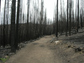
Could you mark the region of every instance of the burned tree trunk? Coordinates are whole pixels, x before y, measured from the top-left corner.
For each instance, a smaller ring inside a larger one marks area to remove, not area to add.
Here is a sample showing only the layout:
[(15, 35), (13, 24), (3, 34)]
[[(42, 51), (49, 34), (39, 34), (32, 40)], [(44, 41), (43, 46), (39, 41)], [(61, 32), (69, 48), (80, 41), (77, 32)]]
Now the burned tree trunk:
[(42, 36), (43, 32), (42, 24), (43, 20), (43, 0), (41, 0), (41, 10), (40, 14), (41, 18), (40, 23), (40, 30), (39, 33), (40, 31), (40, 36)]
[(30, 4), (30, 0), (28, 0), (27, 6), (28, 4), (27, 9), (27, 41), (29, 38), (29, 30), (28, 32), (29, 24), (29, 14)]
[(57, 1), (57, 15), (56, 26), (56, 37), (58, 37), (58, 0)]
[(1, 0), (0, 1), (0, 13), (1, 11)]
[(3, 25), (3, 46), (4, 48), (6, 43), (5, 38), (6, 40), (5, 35), (5, 28), (6, 30), (5, 23), (5, 14), (6, 4), (6, 0), (5, 1), (4, 10), (4, 14)]
[(68, 33), (68, 0), (67, 1), (67, 21), (66, 26), (67, 24), (66, 29), (66, 36), (68, 36), (67, 31)]
[(70, 10), (69, 17), (70, 17), (69, 20), (70, 18), (69, 25), (69, 36), (71, 36), (71, 13), (72, 1), (70, 0)]
[(18, 48), (18, 44), (19, 40), (18, 35), (18, 30), (19, 20), (19, 16), (20, 4), (20, 0), (18, 0), (18, 4), (17, 11), (17, 17), (16, 28), (16, 33), (15, 42), (15, 46), (17, 50)]
[(78, 13), (77, 24), (77, 31), (78, 33), (79, 25), (79, 0), (78, 1)]
[(16, 0), (12, 0), (12, 7), (11, 20), (11, 52), (16, 52), (15, 45), (15, 12), (16, 4)]

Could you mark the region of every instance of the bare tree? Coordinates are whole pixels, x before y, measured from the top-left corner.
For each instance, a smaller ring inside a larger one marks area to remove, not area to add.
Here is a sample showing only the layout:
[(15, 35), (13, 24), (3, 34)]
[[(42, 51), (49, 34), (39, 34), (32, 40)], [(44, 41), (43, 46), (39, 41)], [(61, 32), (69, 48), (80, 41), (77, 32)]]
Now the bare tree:
[(77, 24), (77, 31), (78, 33), (79, 25), (79, 0), (78, 1), (78, 13)]
[(8, 28), (9, 16), (9, 0), (7, 0), (7, 4), (6, 13), (6, 18), (7, 26), (6, 30), (7, 32), (6, 33), (6, 38), (8, 43), (9, 41), (9, 39)]
[(67, 35), (68, 30), (68, 0), (67, 1), (67, 21), (66, 32), (66, 37), (68, 34)]
[(72, 4), (72, 0), (70, 0), (70, 6), (69, 10), (70, 8), (69, 19), (70, 19), (69, 24), (69, 35), (71, 35), (71, 16)]
[(83, 24), (82, 20), (83, 22), (82, 18), (83, 14), (83, 9), (81, 9), (80, 19), (81, 23), (80, 22), (81, 28), (81, 30), (83, 26), (82, 22)]
[(40, 36), (42, 36), (43, 32), (41, 31), (43, 31), (42, 27), (43, 17), (43, 0), (41, 0), (41, 10), (40, 14), (41, 18), (40, 23), (40, 29), (39, 33), (40, 31)]
[(19, 20), (19, 16), (20, 4), (20, 0), (18, 0), (18, 4), (17, 11), (17, 16), (16, 27), (16, 33), (15, 42), (15, 46), (17, 50), (18, 48), (18, 41), (19, 43), (18, 36), (18, 30)]
[(30, 0), (28, 0), (28, 1), (27, 5), (28, 3), (27, 9), (27, 38), (30, 38), (28, 37), (29, 31), (28, 32), (29, 25), (29, 14), (30, 4)]
[(45, 13), (44, 24), (44, 32), (43, 30), (45, 36), (46, 32), (46, 24), (47, 20), (46, 11), (45, 9)]
[(62, 18), (63, 12), (63, 7), (62, 9), (63, 4), (63, 0), (61, 0), (60, 4), (61, 8), (61, 15), (60, 13), (61, 20), (60, 18), (61, 22), (60, 21), (59, 26), (60, 30), (59, 28), (60, 31), (60, 35), (62, 35), (63, 31), (63, 16)]
[(1, 0), (0, 1), (0, 13), (1, 11)]
[(12, 0), (12, 6), (11, 19), (11, 52), (16, 52), (15, 45), (15, 14), (16, 4), (16, 0)]
[(57, 15), (56, 26), (56, 37), (58, 37), (58, 0), (57, 1)]
[(5, 28), (6, 30), (5, 23), (5, 14), (6, 4), (6, 0), (5, 0), (4, 9), (4, 14), (3, 25), (3, 46), (4, 48), (6, 43), (5, 38), (6, 40), (5, 35), (5, 30), (6, 32)]

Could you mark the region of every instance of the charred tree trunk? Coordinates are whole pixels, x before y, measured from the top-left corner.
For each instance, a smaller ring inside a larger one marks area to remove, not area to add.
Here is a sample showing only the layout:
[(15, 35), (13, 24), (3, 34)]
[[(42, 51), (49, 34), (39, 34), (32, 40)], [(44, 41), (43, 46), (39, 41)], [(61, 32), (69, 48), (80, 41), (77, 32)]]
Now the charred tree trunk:
[(68, 0), (67, 1), (67, 21), (66, 26), (67, 24), (66, 29), (66, 36), (68, 36), (68, 32), (67, 34), (68, 30)]
[(11, 20), (11, 52), (16, 52), (15, 45), (15, 12), (16, 4), (16, 0), (12, 0), (12, 7)]
[(56, 26), (56, 37), (58, 37), (58, 0), (57, 1), (57, 15)]
[(1, 0), (0, 1), (0, 13), (1, 11)]
[(81, 23), (81, 30), (83, 26), (82, 23), (83, 23), (82, 20), (82, 14), (80, 15)]
[(30, 4), (30, 0), (28, 0), (27, 12), (27, 41), (29, 38), (29, 30), (28, 32), (29, 24), (29, 14)]
[(69, 36), (71, 36), (71, 7), (72, 5), (71, 0), (70, 1), (70, 12), (69, 17), (70, 15), (69, 27)]
[(45, 11), (45, 15), (44, 26), (44, 35), (46, 35), (46, 9)]
[(4, 48), (6, 43), (5, 38), (6, 40), (5, 35), (5, 28), (6, 30), (5, 23), (5, 14), (6, 4), (6, 0), (5, 1), (4, 10), (4, 14), (3, 25), (3, 46)]
[(9, 32), (8, 28), (8, 24), (9, 18), (8, 20), (9, 16), (8, 18), (9, 14), (9, 0), (7, 0), (7, 10), (6, 10), (7, 12), (6, 16), (7, 20), (7, 31), (6, 35), (8, 36), (6, 36), (8, 44), (9, 44), (9, 36), (8, 32)]
[(78, 33), (79, 25), (79, 0), (78, 1), (78, 13), (77, 24), (77, 31)]
[(43, 20), (43, 0), (41, 0), (41, 10), (40, 14), (41, 18), (40, 23), (40, 36), (42, 36), (43, 32), (42, 24)]
[(17, 16), (16, 27), (16, 33), (15, 42), (15, 46), (17, 50), (18, 48), (18, 44), (19, 40), (18, 35), (18, 30), (19, 26), (18, 28), (19, 22), (19, 16), (20, 4), (20, 0), (18, 0), (18, 4), (17, 11)]

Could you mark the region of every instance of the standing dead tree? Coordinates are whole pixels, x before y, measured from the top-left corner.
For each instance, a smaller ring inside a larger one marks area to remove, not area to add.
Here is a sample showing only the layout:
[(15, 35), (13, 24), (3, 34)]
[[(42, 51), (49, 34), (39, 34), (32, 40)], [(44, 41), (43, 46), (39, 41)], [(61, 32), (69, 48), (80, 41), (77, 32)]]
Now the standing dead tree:
[(27, 6), (28, 4), (27, 9), (27, 39), (29, 39), (29, 34), (28, 36), (29, 32), (28, 30), (29, 26), (29, 14), (30, 4), (30, 0), (28, 0)]
[(78, 33), (79, 25), (79, 0), (78, 1), (78, 12), (77, 23), (77, 31)]
[(18, 44), (19, 40), (18, 35), (18, 30), (19, 20), (19, 16), (20, 4), (20, 0), (18, 0), (18, 4), (17, 11), (17, 16), (16, 27), (16, 32), (15, 36), (16, 34), (15, 41), (15, 46), (17, 50), (18, 48)]
[(70, 19), (69, 24), (69, 35), (71, 35), (71, 15), (72, 5), (72, 1), (70, 0), (70, 6), (69, 10), (70, 8), (69, 19)]
[(16, 4), (16, 0), (12, 0), (12, 6), (11, 19), (11, 52), (16, 52), (15, 45), (15, 14)]
[(1, 11), (1, 0), (0, 1), (0, 13)]
[(68, 0), (67, 1), (67, 18), (66, 29), (66, 36), (68, 36), (67, 31), (68, 33)]
[(57, 18), (56, 23), (56, 37), (58, 37), (58, 0), (57, 1), (57, 16), (56, 20)]
[(6, 40), (5, 35), (5, 28), (6, 30), (5, 23), (5, 14), (6, 4), (6, 0), (5, 0), (4, 7), (4, 14), (3, 25), (3, 46), (4, 48), (6, 43), (5, 38)]
[(40, 30), (39, 33), (40, 31), (40, 36), (44, 35), (43, 34), (42, 24), (43, 22), (43, 0), (41, 0), (41, 7), (40, 18), (41, 18), (40, 21)]

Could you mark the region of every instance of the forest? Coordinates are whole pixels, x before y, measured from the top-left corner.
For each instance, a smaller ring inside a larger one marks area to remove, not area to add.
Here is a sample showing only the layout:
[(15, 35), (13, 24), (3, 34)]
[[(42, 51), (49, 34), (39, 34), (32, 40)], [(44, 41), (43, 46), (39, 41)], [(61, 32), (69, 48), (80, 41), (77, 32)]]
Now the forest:
[(0, 63), (5, 63), (3, 62), (10, 63), (84, 63), (84, 0), (0, 0)]
[[(56, 4), (54, 8), (55, 8), (54, 11), (54, 15), (53, 20), (47, 19), (47, 12), (45, 8), (44, 7), (44, 0), (41, 0), (39, 4), (39, 0), (32, 0), (33, 2), (32, 8), (33, 8), (31, 11), (31, 0), (27, 0), (27, 12), (25, 15), (23, 12), (24, 8), (23, 10), (23, 0), (4, 0), (3, 9), (3, 13), (1, 13), (0, 26), (0, 46), (4, 48), (8, 45), (10, 46), (11, 50), (11, 52), (15, 52), (19, 49), (18, 44), (22, 42), (33, 40), (46, 35), (50, 35), (54, 34), (57, 38), (62, 35), (69, 36), (74, 35), (72, 34), (76, 34), (81, 31), (78, 30), (81, 29), (84, 27), (84, 9), (81, 7), (79, 7), (83, 5), (80, 4), (80, 0), (75, 0), (77, 1), (71, 0), (65, 0), (67, 1), (65, 6), (64, 7), (64, 3), (65, 5), (64, 0), (60, 0), (60, 3), (59, 0), (56, 0)], [(3, 0), (0, 0), (0, 13), (1, 11), (1, 1)], [(60, 7), (60, 11), (59, 9)], [(77, 4), (74, 4), (75, 3)]]

